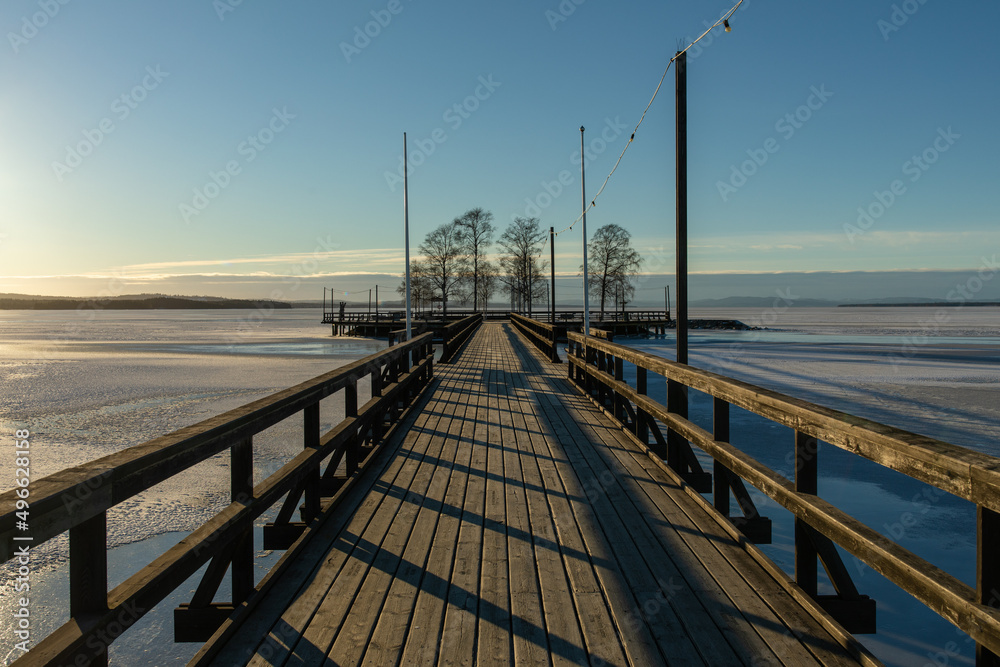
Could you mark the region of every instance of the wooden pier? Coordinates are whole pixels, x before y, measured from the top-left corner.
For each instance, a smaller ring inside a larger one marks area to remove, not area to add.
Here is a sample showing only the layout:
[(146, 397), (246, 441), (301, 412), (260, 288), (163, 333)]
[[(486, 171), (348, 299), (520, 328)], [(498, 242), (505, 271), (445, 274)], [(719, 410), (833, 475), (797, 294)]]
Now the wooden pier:
[(195, 664), (361, 664), (560, 664), (657, 665), (676, 659), (691, 665), (779, 664), (794, 656), (795, 664), (857, 664), (861, 651), (851, 638), (833, 634), (798, 602), (668, 476), (587, 399), (569, 390), (562, 367), (552, 368), (505, 325), (487, 323), (455, 362), (439, 372), (436, 386), (400, 440), (367, 476), (350, 505), (329, 518), (257, 605), (233, 617), (201, 651)]
[[(175, 611), (177, 640), (204, 642), (192, 665), (432, 664), (763, 665), (878, 665), (878, 661), (849, 633), (873, 631), (875, 603), (855, 588), (834, 546), (835, 541), (973, 637), (979, 666), (995, 665), (1000, 633), (995, 592), (1000, 568), (1000, 461), (634, 351), (591, 336), (570, 333), (569, 363), (556, 363), (555, 327), (533, 327), (530, 337), (510, 323), (471, 319), (454, 336), (450, 363), (433, 364), (430, 333), (210, 420), (36, 482), (31, 492), (35, 544), (68, 531), (70, 539), (70, 621), (16, 660), (13, 665), (107, 664), (107, 644), (207, 563), (192, 602)], [(978, 590), (933, 567), (816, 497), (816, 437), (977, 503), (980, 533)], [(232, 505), (111, 591), (107, 586), (106, 511), (118, 503), (227, 448), (232, 458)], [(730, 402), (795, 428), (796, 480), (786, 480), (727, 444)], [(745, 478), (794, 513), (796, 576), (788, 576), (753, 545), (770, 540), (770, 520), (759, 515), (743, 484)], [(304, 416), (302, 452), (265, 480), (253, 484), (253, 435), (297, 413)], [(715, 396), (714, 434), (687, 422), (685, 405), (655, 403), (646, 396), (647, 371)], [(260, 581), (253, 580), (254, 521), (279, 504), (281, 509), (263, 531), (263, 548), (285, 550), (278, 564)], [(14, 491), (0, 495), (0, 557), (15, 558)], [(321, 400), (344, 400), (347, 418), (326, 433), (319, 433)], [(829, 571), (837, 596), (817, 595), (817, 563)], [(692, 443), (715, 457), (714, 469), (705, 472), (691, 452)], [(215, 600), (226, 574), (232, 579), (232, 599)], [(625, 361), (636, 366), (635, 388), (622, 381)]]

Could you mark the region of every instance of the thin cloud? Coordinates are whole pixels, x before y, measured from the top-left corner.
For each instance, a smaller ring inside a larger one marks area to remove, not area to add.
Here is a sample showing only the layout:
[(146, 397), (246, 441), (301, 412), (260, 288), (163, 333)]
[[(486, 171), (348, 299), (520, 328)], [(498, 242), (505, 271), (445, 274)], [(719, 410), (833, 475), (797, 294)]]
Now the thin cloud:
[(401, 262), (404, 256), (399, 249), (355, 249), (351, 250), (329, 250), (321, 251), (218, 259), (188, 260), (144, 263), (121, 266), (120, 270), (130, 272), (187, 267), (203, 267), (248, 264), (280, 264), (293, 265), (308, 262), (337, 261), (351, 260), (356, 261), (367, 261), (379, 263), (395, 261)]

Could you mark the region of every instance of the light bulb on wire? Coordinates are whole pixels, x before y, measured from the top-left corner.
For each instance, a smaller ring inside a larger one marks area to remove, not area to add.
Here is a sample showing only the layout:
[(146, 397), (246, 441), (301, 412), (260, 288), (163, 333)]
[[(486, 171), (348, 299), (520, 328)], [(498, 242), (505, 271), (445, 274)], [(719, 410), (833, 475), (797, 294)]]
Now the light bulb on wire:
[(725, 27), (725, 32), (731, 32), (731, 27), (728, 21), (728, 19), (727, 19), (723, 21), (724, 29)]

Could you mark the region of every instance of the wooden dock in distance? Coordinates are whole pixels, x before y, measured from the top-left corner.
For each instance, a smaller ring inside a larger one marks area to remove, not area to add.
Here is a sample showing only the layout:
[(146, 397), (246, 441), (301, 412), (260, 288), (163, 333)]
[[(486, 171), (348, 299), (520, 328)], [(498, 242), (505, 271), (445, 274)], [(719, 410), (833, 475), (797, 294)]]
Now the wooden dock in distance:
[(649, 458), (621, 428), (567, 382), (565, 366), (550, 364), (507, 324), (484, 323), (451, 365), (436, 367), (434, 384), (397, 434), (369, 466), (342, 505), (311, 528), (312, 536), (284, 556), (285, 564), (258, 586), (261, 591), (231, 617), (197, 655), (193, 664), (589, 664), (634, 665), (681, 664), (732, 665), (878, 664), (854, 639), (829, 618), (801, 605), (778, 579), (751, 556), (747, 543), (738, 541), (671, 476)]

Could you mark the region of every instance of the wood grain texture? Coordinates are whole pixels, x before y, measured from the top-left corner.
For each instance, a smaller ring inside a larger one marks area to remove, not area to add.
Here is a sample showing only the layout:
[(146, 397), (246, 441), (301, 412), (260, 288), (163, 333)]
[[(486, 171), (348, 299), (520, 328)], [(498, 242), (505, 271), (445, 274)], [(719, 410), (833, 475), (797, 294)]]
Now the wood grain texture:
[(657, 665), (661, 664), (750, 665), (859, 664), (815, 617), (746, 552), (744, 544), (729, 534), (614, 423), (564, 379), (565, 369), (551, 363), (508, 324), (484, 322), (449, 366), (437, 367), (437, 385), (407, 431), (386, 447), (385, 460), (367, 477), (368, 488), (355, 487), (350, 516), (335, 516), (309, 544), (310, 565), (296, 562), (286, 589), (278, 579), (272, 589), (284, 593), (283, 608), (260, 602), (270, 620), (249, 616), (203, 664), (305, 665), (318, 664), (426, 665), (557, 664)]

